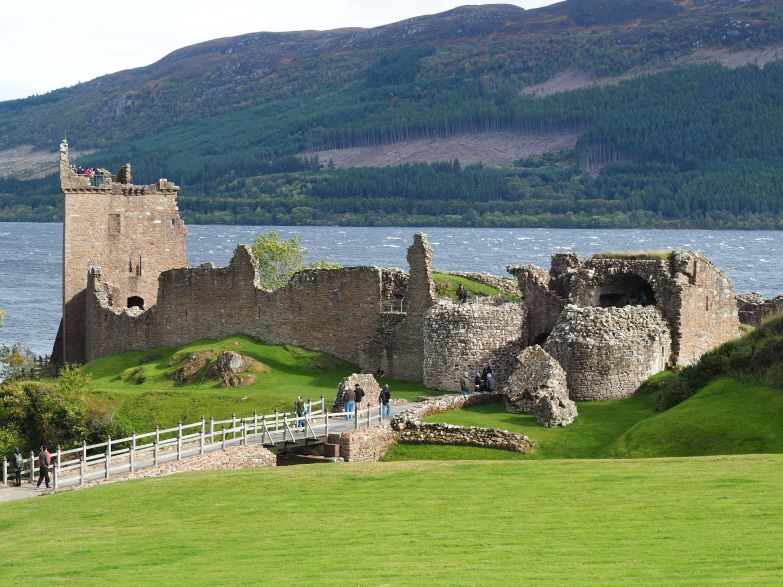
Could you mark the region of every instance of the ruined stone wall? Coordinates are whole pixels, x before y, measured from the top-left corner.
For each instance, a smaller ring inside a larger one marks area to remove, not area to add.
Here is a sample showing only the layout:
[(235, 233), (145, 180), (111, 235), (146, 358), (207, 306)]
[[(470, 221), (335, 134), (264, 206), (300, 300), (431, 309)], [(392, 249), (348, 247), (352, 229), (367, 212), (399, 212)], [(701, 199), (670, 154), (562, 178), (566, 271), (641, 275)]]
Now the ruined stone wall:
[(375, 426), (347, 431), (340, 434), (340, 456), (347, 462), (375, 462), (384, 456), (388, 450), (397, 440), (397, 433), (390, 426), (388, 421)]
[(61, 188), (64, 194), (63, 255), (63, 316), (62, 347), (66, 362), (82, 362), (86, 359), (85, 344), (86, 275), (90, 266), (100, 266), (103, 280), (112, 287), (106, 290), (105, 303), (111, 307), (125, 308), (130, 297), (142, 298), (145, 309), (156, 303), (158, 288), (158, 274), (172, 268), (186, 267), (185, 240), (186, 231), (176, 205), (177, 186), (163, 179), (148, 186), (137, 186), (113, 181), (110, 175), (102, 177), (102, 183), (94, 185), (88, 178), (76, 174), (70, 168), (66, 144), (61, 146)]
[(647, 377), (666, 368), (670, 358), (671, 340), (668, 324), (656, 307), (627, 306), (622, 308), (577, 307), (569, 304), (564, 310), (560, 320), (543, 347), (562, 367), (566, 373), (570, 400), (603, 400), (630, 396)]
[(309, 270), (297, 273), (285, 287), (271, 292), (257, 288), (255, 261), (247, 247), (239, 246), (228, 267), (215, 268), (208, 264), (197, 268), (169, 270), (161, 275), (158, 304), (143, 313), (122, 310), (106, 305), (105, 283), (95, 273), (91, 278), (90, 310), (88, 314), (88, 358), (132, 350), (144, 350), (158, 346), (178, 346), (199, 338), (218, 338), (242, 332), (269, 344), (294, 344), (327, 352), (361, 366), (365, 361), (366, 342), (376, 334), (381, 313), (381, 268), (360, 267), (331, 270)]
[(464, 304), (459, 304), (446, 300), (440, 300), (427, 314), (423, 329), (424, 345), (424, 383), (428, 387), (445, 391), (458, 391), (463, 372), (467, 371), (472, 385), (474, 372), (482, 370), (484, 361), (489, 361), (493, 369), (493, 375), (501, 386), (516, 367), (515, 358), (525, 344), (525, 308), (520, 304), (496, 298), (480, 298)]
[(759, 328), (764, 320), (772, 316), (783, 312), (783, 293), (771, 299), (766, 299), (759, 293), (754, 292), (749, 294), (737, 294), (737, 304), (739, 316), (739, 322)]
[(437, 423), (425, 423), (418, 421), (407, 421), (399, 432), (399, 442), (410, 444), (431, 444), (475, 446), (508, 450), (516, 452), (527, 452), (531, 447), (531, 442), (525, 435), (492, 428), (468, 427), (456, 425)]
[(524, 298), (524, 304), (528, 310), (526, 320), (526, 339), (528, 344), (541, 344), (554, 327), (566, 302), (563, 298), (550, 288), (551, 275), (542, 269), (532, 265), (524, 266), (510, 266), (506, 269), (518, 279), (519, 288)]

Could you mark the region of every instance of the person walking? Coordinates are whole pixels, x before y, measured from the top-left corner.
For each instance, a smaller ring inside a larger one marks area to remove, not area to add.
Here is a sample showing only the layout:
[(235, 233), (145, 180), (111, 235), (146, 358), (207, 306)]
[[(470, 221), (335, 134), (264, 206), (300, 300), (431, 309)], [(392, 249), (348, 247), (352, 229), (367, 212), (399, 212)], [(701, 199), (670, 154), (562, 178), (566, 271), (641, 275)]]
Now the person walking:
[(15, 475), (16, 486), (19, 487), (21, 486), (21, 478), (23, 466), (23, 457), (18, 447), (14, 449), (13, 460)]
[(382, 417), (390, 417), (391, 410), (390, 401), (390, 393), (388, 384), (385, 384), (381, 390), (379, 396), (379, 400), (381, 404), (382, 408)]
[(463, 395), (468, 395), (469, 391), (469, 372), (464, 372), (460, 380), (460, 393)]
[(306, 412), (305, 404), (300, 394), (295, 401), (295, 411), (297, 418), (297, 427), (304, 427), (304, 415)]
[(365, 391), (361, 387), (359, 383), (356, 382), (354, 390), (356, 405), (357, 413), (361, 411), (362, 407), (362, 400), (365, 395)]
[(475, 374), (474, 379), (474, 392), (480, 392), (482, 389), (482, 383), (481, 373), (477, 371)]
[(356, 394), (353, 389), (346, 385), (345, 389), (343, 393), (343, 409), (346, 414), (346, 418), (351, 421), (355, 407)]
[(51, 455), (47, 449), (46, 445), (42, 445), (38, 456), (39, 472), (39, 476), (35, 490), (39, 490), (42, 482), (45, 481), (45, 487), (49, 490), (50, 486), (49, 467), (51, 463)]

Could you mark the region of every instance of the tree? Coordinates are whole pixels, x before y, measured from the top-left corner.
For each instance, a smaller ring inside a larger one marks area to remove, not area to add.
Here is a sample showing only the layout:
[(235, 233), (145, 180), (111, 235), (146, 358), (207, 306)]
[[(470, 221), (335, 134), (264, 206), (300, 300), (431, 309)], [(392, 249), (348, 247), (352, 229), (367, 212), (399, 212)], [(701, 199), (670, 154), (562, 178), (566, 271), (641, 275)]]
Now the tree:
[(306, 268), (321, 269), (335, 269), (341, 266), (322, 260), (315, 261), (305, 266), (305, 260), (309, 250), (302, 246), (300, 237), (296, 236), (288, 240), (282, 240), (276, 231), (270, 231), (258, 236), (251, 245), (251, 251), (258, 263), (259, 284), (262, 288), (272, 290), (277, 289), (285, 285), (295, 273)]

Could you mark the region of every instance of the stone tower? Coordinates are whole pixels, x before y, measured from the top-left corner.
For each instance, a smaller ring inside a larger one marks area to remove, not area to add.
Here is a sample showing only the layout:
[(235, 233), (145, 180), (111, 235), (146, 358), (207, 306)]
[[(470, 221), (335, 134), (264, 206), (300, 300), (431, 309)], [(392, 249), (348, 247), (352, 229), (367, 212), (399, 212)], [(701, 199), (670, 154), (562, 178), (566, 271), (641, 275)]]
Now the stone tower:
[(88, 269), (92, 266), (100, 267), (105, 281), (109, 284), (109, 302), (112, 307), (146, 309), (157, 303), (158, 277), (165, 270), (187, 266), (185, 247), (186, 230), (178, 212), (176, 201), (178, 187), (164, 178), (145, 186), (131, 184), (130, 164), (124, 165), (116, 176), (101, 168), (78, 174), (69, 162), (67, 141), (60, 144), (60, 183), (64, 198), (63, 261), (63, 320), (53, 354), (54, 360), (79, 364), (85, 360), (85, 300)]

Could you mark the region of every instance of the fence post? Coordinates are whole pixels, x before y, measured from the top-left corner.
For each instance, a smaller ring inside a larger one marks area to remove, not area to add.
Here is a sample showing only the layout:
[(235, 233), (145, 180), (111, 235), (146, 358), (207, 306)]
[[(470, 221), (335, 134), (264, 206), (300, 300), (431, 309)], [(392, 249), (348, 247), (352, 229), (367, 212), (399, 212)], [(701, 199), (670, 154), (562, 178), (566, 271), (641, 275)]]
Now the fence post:
[(214, 442), (214, 417), (211, 416), (210, 419), (210, 435), (209, 433), (210, 439), (210, 444)]
[(236, 439), (236, 415), (233, 411), (232, 414), (232, 422), (231, 420), (232, 437), (234, 439)]
[(80, 464), (79, 483), (80, 486), (84, 485), (85, 481), (86, 471), (86, 441), (84, 441), (83, 446), (83, 451), (81, 460)]
[(329, 413), (325, 411), (324, 415), (325, 429), (325, 436), (327, 437), (327, 441), (328, 441), (329, 429)]
[(35, 465), (35, 458), (34, 453), (31, 449), (30, 454), (30, 466), (29, 479), (32, 484), (35, 480), (35, 475), (34, 471)]
[(136, 437), (135, 430), (132, 430), (131, 448), (129, 454), (130, 470), (132, 473), (135, 469), (135, 463), (136, 441)]
[(326, 413), (325, 406), (325, 400), (323, 394), (321, 394), (320, 399), (321, 408), (321, 412), (322, 414)]
[(354, 404), (354, 428), (358, 430), (359, 424), (359, 411), (358, 404)]
[(371, 424), (371, 407), (368, 403), (367, 410), (367, 426), (369, 427)]
[(201, 421), (200, 438), (200, 447), (199, 445), (200, 452), (203, 456), (204, 452), (205, 439), (206, 425), (205, 419), (202, 415)]
[(53, 491), (57, 491), (58, 486), (59, 466), (60, 465), (56, 464), (55, 465), (52, 469), (52, 483)]
[(105, 456), (106, 461), (105, 464), (105, 479), (108, 479), (110, 475), (110, 471), (111, 453), (112, 455), (111, 446), (111, 437), (109, 437), (107, 442), (107, 446)]
[(2, 468), (2, 484), (7, 484), (8, 480), (7, 475), (8, 477), (8, 463), (6, 457), (3, 457)]
[(154, 465), (157, 465), (159, 461), (159, 451), (160, 429), (159, 425), (156, 425), (155, 437), (154, 442)]
[(254, 425), (253, 430), (254, 430), (253, 434), (257, 436), (258, 430), (258, 418), (257, 411), (258, 410), (254, 409), (253, 416)]
[(240, 424), (241, 428), (240, 435), (240, 446), (245, 445), (246, 443), (246, 423), (244, 418), (242, 418)]
[(274, 415), (275, 419), (275, 432), (279, 431), (278, 430), (278, 409), (279, 408), (275, 407)]
[(226, 446), (226, 434), (225, 425), (223, 425), (221, 426), (222, 432), (222, 450), (225, 450)]
[(182, 422), (180, 419), (178, 423), (177, 438), (177, 461), (181, 460), (182, 438)]
[(56, 452), (56, 456), (55, 463), (56, 461), (56, 466), (59, 467), (61, 463), (61, 448), (59, 444), (57, 446)]

